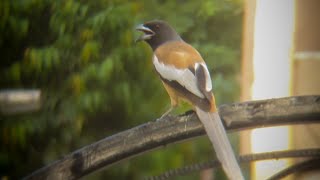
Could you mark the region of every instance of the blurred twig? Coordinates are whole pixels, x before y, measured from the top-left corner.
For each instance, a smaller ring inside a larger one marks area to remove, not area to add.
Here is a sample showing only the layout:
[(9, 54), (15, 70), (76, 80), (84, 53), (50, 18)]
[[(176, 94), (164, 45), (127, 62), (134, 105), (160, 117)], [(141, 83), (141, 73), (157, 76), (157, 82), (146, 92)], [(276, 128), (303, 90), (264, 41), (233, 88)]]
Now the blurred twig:
[(4, 114), (8, 115), (27, 112), (34, 111), (40, 109), (41, 105), (41, 99), (40, 101), (41, 96), (41, 92), (40, 90), (32, 89), (27, 90), (25, 89), (18, 89), (16, 90), (0, 90), (0, 112)]
[[(76, 151), (53, 163), (36, 171), (24, 179), (76, 179), (99, 169), (103, 167), (107, 167), (119, 161), (150, 150), (172, 143), (205, 134), (202, 125), (195, 114), (192, 113), (187, 115), (183, 115), (176, 117), (167, 117), (154, 121), (149, 122), (119, 133), (101, 140)], [(229, 131), (236, 131), (244, 129), (248, 129), (271, 126), (294, 124), (320, 123), (320, 96), (299, 96), (293, 97), (255, 101), (253, 101), (219, 106), (219, 112), (222, 118), (225, 122), (226, 129)]]

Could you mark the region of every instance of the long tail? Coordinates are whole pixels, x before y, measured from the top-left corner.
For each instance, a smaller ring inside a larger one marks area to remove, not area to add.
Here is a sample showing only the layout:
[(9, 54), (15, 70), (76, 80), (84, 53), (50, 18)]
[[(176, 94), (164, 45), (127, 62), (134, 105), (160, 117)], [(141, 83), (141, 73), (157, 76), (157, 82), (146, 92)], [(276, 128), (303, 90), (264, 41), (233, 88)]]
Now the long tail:
[(217, 157), (221, 163), (223, 168), (229, 179), (234, 180), (243, 180), (244, 178), (242, 174), (241, 170), (235, 157), (233, 150), (231, 146), (225, 130), (218, 112), (206, 112), (197, 107), (196, 108), (196, 112), (199, 118), (203, 124), (206, 132), (211, 142), (216, 153)]

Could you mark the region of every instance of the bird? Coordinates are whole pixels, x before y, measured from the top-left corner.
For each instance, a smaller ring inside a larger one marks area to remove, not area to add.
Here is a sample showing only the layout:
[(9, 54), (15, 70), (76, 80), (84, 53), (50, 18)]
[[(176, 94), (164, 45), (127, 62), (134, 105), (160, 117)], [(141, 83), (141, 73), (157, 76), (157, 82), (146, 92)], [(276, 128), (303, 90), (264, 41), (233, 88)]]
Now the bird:
[(173, 111), (179, 104), (181, 101), (185, 101), (191, 104), (202, 124), (211, 142), (216, 153), (216, 155), (222, 166), (224, 171), (229, 179), (236, 180), (242, 180), (244, 178), (228, 138), (217, 108), (214, 95), (212, 91), (212, 83), (210, 74), (206, 64), (199, 52), (189, 44), (184, 41), (174, 28), (169, 25), (166, 21), (160, 20), (152, 20), (136, 26), (136, 30), (144, 33), (136, 39), (136, 42), (145, 41), (151, 48), (153, 52), (152, 60), (155, 70), (159, 76), (170, 98), (171, 106), (163, 115), (164, 117)]

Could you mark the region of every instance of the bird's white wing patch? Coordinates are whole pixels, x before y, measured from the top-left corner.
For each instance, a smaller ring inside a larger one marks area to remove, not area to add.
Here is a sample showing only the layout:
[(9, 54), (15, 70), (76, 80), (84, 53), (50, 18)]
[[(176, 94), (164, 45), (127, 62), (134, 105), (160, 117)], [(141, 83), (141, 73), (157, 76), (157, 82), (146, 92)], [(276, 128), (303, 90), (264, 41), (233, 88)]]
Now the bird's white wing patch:
[(199, 67), (202, 66), (204, 70), (205, 78), (205, 88), (207, 92), (211, 91), (212, 89), (212, 83), (210, 74), (207, 67), (205, 63), (196, 63), (195, 65), (195, 69), (201, 68)]
[[(153, 63), (158, 73), (164, 78), (171, 81), (175, 81), (177, 82), (195, 95), (201, 98), (205, 98), (204, 97), (203, 93), (199, 90), (197, 83), (197, 80), (194, 74), (188, 69), (178, 69), (173, 66), (164, 65), (164, 64), (159, 62), (157, 57), (155, 55), (153, 58)], [(210, 82), (211, 84), (211, 79)]]

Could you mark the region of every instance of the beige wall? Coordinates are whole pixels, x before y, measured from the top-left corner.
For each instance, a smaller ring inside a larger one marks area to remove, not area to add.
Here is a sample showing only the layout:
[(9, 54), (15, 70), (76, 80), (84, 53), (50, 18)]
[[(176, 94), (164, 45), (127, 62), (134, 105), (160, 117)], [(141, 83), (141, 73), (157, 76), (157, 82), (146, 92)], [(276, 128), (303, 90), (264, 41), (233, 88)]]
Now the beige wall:
[[(292, 95), (311, 95), (320, 94), (320, 19), (319, 21), (320, 13), (320, 0), (297, 0), (296, 19), (295, 48), (294, 62), (292, 68)], [(320, 125), (302, 125), (293, 127), (293, 145), (295, 149), (308, 148), (320, 147)], [(307, 179), (316, 178), (320, 179), (320, 171), (316, 172), (304, 174), (298, 174), (296, 179)]]
[[(291, 90), (290, 94), (293, 96), (298, 95), (320, 95), (320, 0), (296, 0), (294, 44), (293, 43), (294, 50), (292, 55), (290, 85), (291, 83)], [(243, 31), (242, 64), (241, 95), (241, 101), (246, 101), (250, 100), (252, 96), (251, 91), (251, 86), (253, 82), (253, 53), (254, 45), (253, 41), (254, 35), (254, 25), (256, 0), (245, 0), (244, 29)], [(312, 147), (320, 147), (320, 125), (301, 125), (297, 126), (293, 126), (292, 145), (294, 149), (298, 149)], [(250, 153), (250, 147), (249, 132), (241, 132), (241, 153)], [(320, 172), (318, 171), (312, 175), (308, 174), (297, 174), (297, 179), (310, 177), (316, 175), (319, 180), (320, 178)]]

